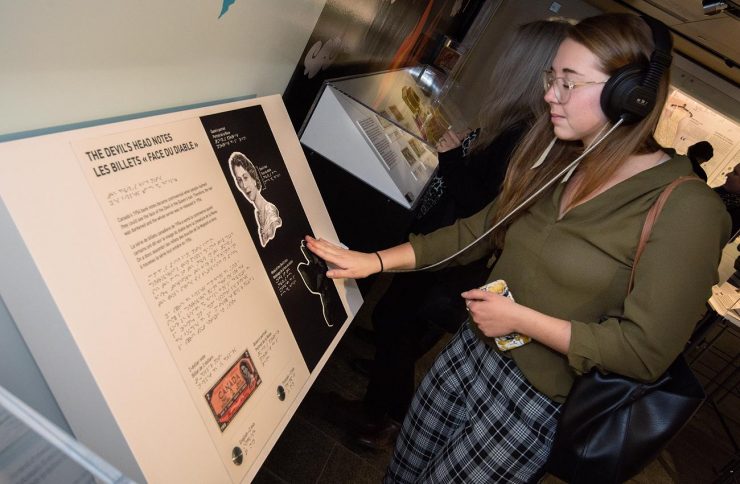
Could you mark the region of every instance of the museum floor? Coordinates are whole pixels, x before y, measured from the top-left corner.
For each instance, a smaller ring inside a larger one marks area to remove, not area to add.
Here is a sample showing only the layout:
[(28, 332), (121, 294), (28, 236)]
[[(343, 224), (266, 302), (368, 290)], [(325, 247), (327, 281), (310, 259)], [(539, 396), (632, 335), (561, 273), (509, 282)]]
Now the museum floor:
[[(353, 444), (349, 439), (340, 415), (331, 410), (330, 399), (340, 397), (347, 399), (362, 399), (367, 380), (350, 369), (350, 361), (355, 358), (371, 358), (374, 350), (368, 337), (372, 307), (388, 282), (386, 277), (375, 281), (366, 295), (365, 304), (277, 443), (253, 482), (260, 484), (283, 483), (380, 483), (392, 452), (367, 450)], [(740, 482), (740, 475), (719, 478), (721, 469), (733, 459), (733, 447), (712, 406), (705, 404), (656, 461), (630, 483), (681, 483)], [(692, 366), (700, 376), (713, 376), (717, 371), (737, 368), (737, 357), (740, 340), (726, 331), (717, 341), (712, 350), (704, 352)], [(718, 406), (736, 439), (740, 438), (740, 408), (737, 387), (737, 371), (735, 370), (733, 392), (716, 392)], [(417, 365), (417, 377), (422, 377), (444, 340)], [(728, 366), (718, 349), (733, 356), (735, 361)], [(547, 484), (561, 483), (549, 475), (543, 482)]]

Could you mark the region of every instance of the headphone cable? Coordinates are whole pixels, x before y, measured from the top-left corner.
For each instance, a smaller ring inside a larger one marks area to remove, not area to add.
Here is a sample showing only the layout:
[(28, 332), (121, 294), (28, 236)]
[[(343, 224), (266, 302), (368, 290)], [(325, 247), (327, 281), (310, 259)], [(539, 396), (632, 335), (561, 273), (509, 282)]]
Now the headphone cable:
[(416, 272), (433, 269), (455, 258), (479, 242), (525, 206), (562, 176), (575, 170), (580, 161), (595, 148), (615, 130), (619, 126), (623, 123), (623, 119), (620, 118), (608, 131), (595, 142), (590, 145), (586, 150), (551, 179), (503, 217), (481, 235), (461, 249), (442, 260), (426, 266), (412, 269), (400, 269), (386, 270), (387, 273), (401, 273)]

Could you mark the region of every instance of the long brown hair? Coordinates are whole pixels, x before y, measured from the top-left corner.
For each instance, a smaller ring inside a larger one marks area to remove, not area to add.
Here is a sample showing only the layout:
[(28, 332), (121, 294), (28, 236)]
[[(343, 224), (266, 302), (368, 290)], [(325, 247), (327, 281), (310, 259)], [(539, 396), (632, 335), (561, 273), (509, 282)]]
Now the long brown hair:
[(483, 102), (479, 115), (480, 135), (474, 149), (483, 150), (500, 134), (510, 127), (536, 118), (546, 112), (548, 107), (542, 96), (542, 72), (550, 67), (560, 44), (565, 37), (571, 22), (565, 19), (554, 18), (547, 20), (540, 20), (520, 25), (507, 43), (509, 47), (497, 62), (490, 77), (488, 94)]
[[(580, 142), (558, 140), (542, 165), (535, 169), (530, 168), (554, 137), (548, 112), (539, 117), (514, 154), (508, 168), (502, 190), (498, 199), (493, 220), (499, 220), (525, 200), (547, 181), (563, 169), (585, 149)], [(629, 64), (647, 64), (654, 47), (652, 33), (648, 25), (639, 17), (629, 14), (605, 14), (585, 19), (568, 29), (567, 38), (583, 45), (599, 59), (601, 70), (611, 76), (618, 68)], [(650, 153), (662, 149), (652, 136), (668, 91), (669, 75), (667, 68), (661, 79), (654, 110), (637, 124), (620, 126), (581, 161), (578, 171), (581, 178), (568, 208), (578, 204), (608, 181), (622, 163), (632, 155)], [(525, 210), (520, 210), (518, 214), (507, 220), (492, 236), (495, 247), (502, 249), (507, 228)], [(527, 205), (535, 204), (536, 198)]]

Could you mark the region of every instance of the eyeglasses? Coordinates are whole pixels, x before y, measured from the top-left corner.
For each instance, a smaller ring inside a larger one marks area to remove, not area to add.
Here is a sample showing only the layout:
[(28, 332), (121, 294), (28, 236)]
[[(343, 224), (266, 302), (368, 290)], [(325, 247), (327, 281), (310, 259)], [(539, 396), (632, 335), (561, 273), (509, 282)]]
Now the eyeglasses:
[(601, 81), (577, 82), (561, 77), (555, 77), (554, 72), (550, 70), (543, 71), (543, 86), (546, 93), (554, 86), (554, 93), (558, 103), (562, 104), (567, 103), (571, 95), (571, 91), (577, 87), (581, 87), (587, 85), (603, 84), (608, 81)]

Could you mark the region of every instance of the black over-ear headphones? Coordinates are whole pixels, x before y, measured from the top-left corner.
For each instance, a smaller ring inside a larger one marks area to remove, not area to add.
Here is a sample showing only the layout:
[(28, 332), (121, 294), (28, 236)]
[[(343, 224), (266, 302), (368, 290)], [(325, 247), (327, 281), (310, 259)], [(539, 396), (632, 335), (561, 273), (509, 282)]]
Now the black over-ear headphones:
[(654, 48), (648, 64), (628, 64), (618, 69), (605, 84), (600, 99), (602, 110), (611, 121), (616, 123), (620, 119), (626, 124), (636, 123), (645, 117), (651, 112), (655, 105), (661, 77), (671, 63), (672, 38), (668, 29), (663, 23), (648, 16), (642, 16), (643, 20), (650, 26), (653, 36)]

